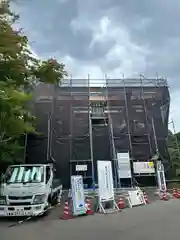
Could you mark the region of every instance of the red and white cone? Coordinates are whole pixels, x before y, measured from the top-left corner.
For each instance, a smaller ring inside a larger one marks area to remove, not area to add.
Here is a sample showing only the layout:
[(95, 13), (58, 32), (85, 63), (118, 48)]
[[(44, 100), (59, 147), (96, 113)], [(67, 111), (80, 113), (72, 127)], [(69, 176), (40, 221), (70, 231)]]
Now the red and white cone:
[(173, 188), (173, 190), (172, 195), (175, 200), (177, 197), (177, 190)]
[(64, 220), (68, 220), (73, 218), (72, 217), (69, 212), (69, 205), (67, 199), (64, 204), (63, 214), (60, 218), (60, 219)]
[(166, 201), (168, 201), (168, 197), (167, 196), (166, 191), (163, 191), (162, 193), (161, 200)]
[(86, 209), (87, 207), (86, 214), (88, 215), (92, 215), (93, 213), (93, 211), (91, 209), (91, 204), (89, 199), (86, 199)]
[(121, 197), (120, 199), (119, 197), (118, 205), (119, 209), (124, 209), (125, 207), (124, 199)]
[(180, 198), (180, 190), (178, 188), (176, 191), (176, 198)]
[(150, 204), (150, 202), (148, 198), (148, 196), (146, 192), (144, 192), (143, 195), (144, 195), (144, 199), (146, 203), (146, 204)]

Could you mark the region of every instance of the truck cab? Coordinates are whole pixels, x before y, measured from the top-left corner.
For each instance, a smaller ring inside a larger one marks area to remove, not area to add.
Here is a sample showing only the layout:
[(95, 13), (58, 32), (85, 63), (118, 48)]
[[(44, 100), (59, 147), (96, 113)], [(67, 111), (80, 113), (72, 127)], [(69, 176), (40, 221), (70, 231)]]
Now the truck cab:
[(42, 214), (53, 204), (59, 203), (61, 199), (62, 192), (62, 188), (61, 181), (54, 178), (53, 164), (32, 164), (34, 165), (27, 164), (21, 165), (13, 165), (9, 166), (4, 175), (2, 179), (0, 197), (0, 216), (30, 216), (35, 215), (37, 216)]

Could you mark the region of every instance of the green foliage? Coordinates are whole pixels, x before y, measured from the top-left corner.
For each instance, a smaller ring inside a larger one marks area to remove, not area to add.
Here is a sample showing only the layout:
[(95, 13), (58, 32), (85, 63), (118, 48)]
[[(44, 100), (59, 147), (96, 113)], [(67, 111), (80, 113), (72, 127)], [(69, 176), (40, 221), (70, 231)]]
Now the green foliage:
[(174, 134), (172, 134), (169, 130), (168, 141), (168, 149), (170, 157), (171, 165), (171, 172), (170, 170), (171, 177), (176, 178), (179, 176), (180, 166), (180, 133)]
[(22, 151), (20, 140), (26, 133), (35, 132), (35, 125), (36, 121), (34, 116), (32, 116), (28, 109), (28, 103), (31, 99), (30, 91), (29, 91), (37, 80), (44, 83), (50, 83), (52, 84), (59, 83), (67, 73), (64, 64), (58, 62), (54, 59), (49, 59), (46, 61), (40, 61), (33, 57), (28, 47), (28, 40), (21, 30), (18, 31), (13, 29), (13, 25), (18, 18), (18, 16), (12, 12), (11, 12), (8, 1), (0, 2), (0, 77), (0, 163), (10, 161), (14, 161), (18, 156), (20, 151)]

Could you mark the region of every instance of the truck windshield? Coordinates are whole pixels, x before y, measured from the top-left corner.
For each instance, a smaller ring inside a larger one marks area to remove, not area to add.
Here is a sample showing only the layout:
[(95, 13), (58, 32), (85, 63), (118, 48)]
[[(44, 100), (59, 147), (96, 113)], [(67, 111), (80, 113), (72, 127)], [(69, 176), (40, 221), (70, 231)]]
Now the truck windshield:
[(15, 183), (39, 183), (44, 181), (44, 167), (40, 166), (13, 166), (8, 168), (5, 174), (5, 182), (10, 184)]

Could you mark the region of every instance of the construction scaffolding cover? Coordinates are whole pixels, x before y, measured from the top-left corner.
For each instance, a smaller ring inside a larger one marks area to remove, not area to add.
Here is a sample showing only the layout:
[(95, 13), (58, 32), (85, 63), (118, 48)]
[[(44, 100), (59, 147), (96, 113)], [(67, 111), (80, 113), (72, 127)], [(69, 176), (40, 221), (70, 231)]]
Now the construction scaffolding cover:
[[(131, 159), (143, 162), (148, 161), (157, 154), (157, 149), (160, 158), (165, 165), (165, 170), (169, 157), (166, 142), (168, 131), (168, 121), (170, 97), (167, 85), (165, 81), (157, 80), (148, 81), (128, 80), (119, 80), (114, 85), (112, 79), (108, 79), (103, 87), (93, 87), (89, 88), (89, 81), (83, 78), (83, 85), (77, 84), (75, 80), (61, 86), (45, 85), (41, 84), (37, 86), (34, 92), (34, 100), (31, 105), (34, 112), (37, 117), (37, 130), (40, 136), (28, 136), (27, 155), (26, 161), (30, 163), (41, 163), (50, 158), (56, 159), (56, 169), (57, 175), (61, 178), (65, 188), (70, 187), (70, 175), (83, 174), (84, 182), (91, 186), (93, 176), (95, 172), (95, 179), (97, 182), (97, 160), (109, 160), (113, 161), (112, 165), (113, 171), (113, 178), (117, 173), (114, 159), (117, 152), (122, 153), (129, 152)], [(104, 115), (109, 121), (105, 124), (97, 124), (90, 120), (90, 97), (93, 91), (93, 101), (100, 101), (95, 96), (103, 96), (100, 100), (107, 102), (107, 107)], [(77, 171), (77, 165), (87, 165), (87, 171)]]
[(134, 159), (145, 161), (153, 157), (156, 152), (156, 143), (157, 143), (159, 152), (164, 161), (168, 160), (168, 155), (166, 141), (168, 130), (169, 102), (169, 92), (166, 86), (155, 87), (149, 86), (132, 86), (132, 87), (124, 85), (124, 87), (109, 87), (107, 82), (108, 95), (109, 103), (109, 108), (111, 115), (114, 134), (115, 147), (118, 152), (126, 152), (129, 148), (131, 157)]

